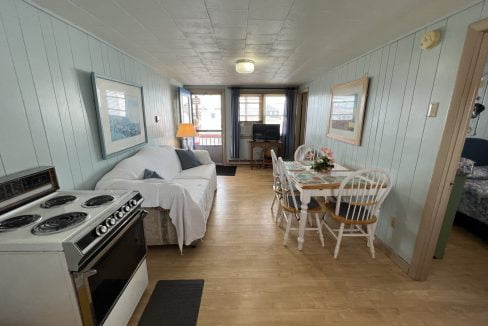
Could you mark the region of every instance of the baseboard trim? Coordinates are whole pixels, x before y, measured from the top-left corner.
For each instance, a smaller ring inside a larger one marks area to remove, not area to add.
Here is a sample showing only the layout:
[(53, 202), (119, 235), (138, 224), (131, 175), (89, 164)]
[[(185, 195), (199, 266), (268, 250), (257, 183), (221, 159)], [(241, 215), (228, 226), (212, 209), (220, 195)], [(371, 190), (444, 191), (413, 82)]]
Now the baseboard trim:
[(386, 244), (380, 239), (376, 237), (374, 242), (376, 247), (382, 250), (388, 258), (390, 258), (400, 269), (406, 273), (408, 273), (410, 266), (411, 265), (407, 262), (399, 255), (389, 246)]

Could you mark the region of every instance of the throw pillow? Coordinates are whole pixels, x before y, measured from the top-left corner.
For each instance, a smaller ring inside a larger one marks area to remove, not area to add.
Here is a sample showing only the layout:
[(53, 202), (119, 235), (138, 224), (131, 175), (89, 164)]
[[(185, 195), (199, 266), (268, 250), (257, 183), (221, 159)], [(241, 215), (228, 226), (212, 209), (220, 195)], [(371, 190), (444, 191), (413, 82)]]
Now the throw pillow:
[(184, 170), (196, 167), (201, 165), (200, 161), (198, 159), (194, 153), (193, 151), (180, 149), (175, 149), (181, 164), (182, 170)]
[(143, 179), (157, 178), (158, 179), (164, 179), (164, 178), (160, 176), (157, 172), (147, 169), (145, 169), (144, 172)]

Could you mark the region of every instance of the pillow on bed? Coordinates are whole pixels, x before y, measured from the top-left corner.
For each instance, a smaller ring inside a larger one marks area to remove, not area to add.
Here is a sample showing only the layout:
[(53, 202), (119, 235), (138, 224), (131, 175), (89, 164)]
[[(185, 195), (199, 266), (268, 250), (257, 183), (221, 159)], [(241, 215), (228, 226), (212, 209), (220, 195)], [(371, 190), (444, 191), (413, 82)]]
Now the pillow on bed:
[(484, 165), (486, 166), (475, 166), (473, 169), (472, 173), (468, 175), (468, 178), (471, 179), (484, 180), (488, 180), (488, 166)]
[(474, 165), (475, 165), (475, 161), (462, 157), (461, 156), (460, 162), (459, 160), (457, 174), (460, 175), (468, 175), (471, 173), (472, 173)]

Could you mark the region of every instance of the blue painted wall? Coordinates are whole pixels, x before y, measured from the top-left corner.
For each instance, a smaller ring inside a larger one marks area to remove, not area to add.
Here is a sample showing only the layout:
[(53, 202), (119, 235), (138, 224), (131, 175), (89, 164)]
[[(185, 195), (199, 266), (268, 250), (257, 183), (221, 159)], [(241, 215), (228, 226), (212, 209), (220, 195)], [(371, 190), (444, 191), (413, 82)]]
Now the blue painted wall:
[[(401, 256), (405, 261), (410, 262), (424, 205), (444, 127), (468, 25), (486, 15), (487, 5), (483, 2), (448, 17), (363, 55), (324, 74), (318, 79), (303, 87), (309, 87), (309, 103), (306, 136), (306, 143), (330, 146), (335, 152), (337, 161), (356, 169), (371, 167), (380, 167), (387, 170), (395, 182), (394, 188), (382, 209), (376, 235)], [(333, 85), (359, 78), (365, 74), (371, 78), (361, 146), (350, 145), (326, 137), (330, 103), (330, 90)], [(442, 42), (433, 49), (425, 51), (420, 49), (419, 45), (421, 37), (425, 32), (439, 28), (442, 32)], [(440, 102), (438, 117), (427, 119), (427, 111), (430, 102)]]
[[(90, 76), (92, 71), (104, 76), (143, 85), (149, 143), (155, 144), (174, 144), (174, 87), (167, 78), (158, 74), (150, 68), (109, 45), (50, 15), (20, 0), (0, 0), (0, 176), (40, 165), (55, 165), (62, 188), (90, 189), (102, 175), (112, 168), (118, 161), (133, 154), (135, 150), (128, 151), (108, 160), (102, 160), (98, 135), (98, 129)], [(162, 118), (158, 124), (154, 123), (155, 114)]]

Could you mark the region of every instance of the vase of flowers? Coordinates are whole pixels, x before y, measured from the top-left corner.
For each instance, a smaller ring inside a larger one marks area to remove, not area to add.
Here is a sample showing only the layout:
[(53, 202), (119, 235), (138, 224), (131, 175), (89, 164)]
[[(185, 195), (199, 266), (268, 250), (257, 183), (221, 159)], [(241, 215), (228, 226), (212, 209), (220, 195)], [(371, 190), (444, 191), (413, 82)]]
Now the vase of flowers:
[(314, 162), (311, 168), (315, 171), (318, 172), (329, 172), (334, 168), (334, 164), (333, 153), (331, 149), (326, 147), (322, 147), (318, 152), (317, 157)]

